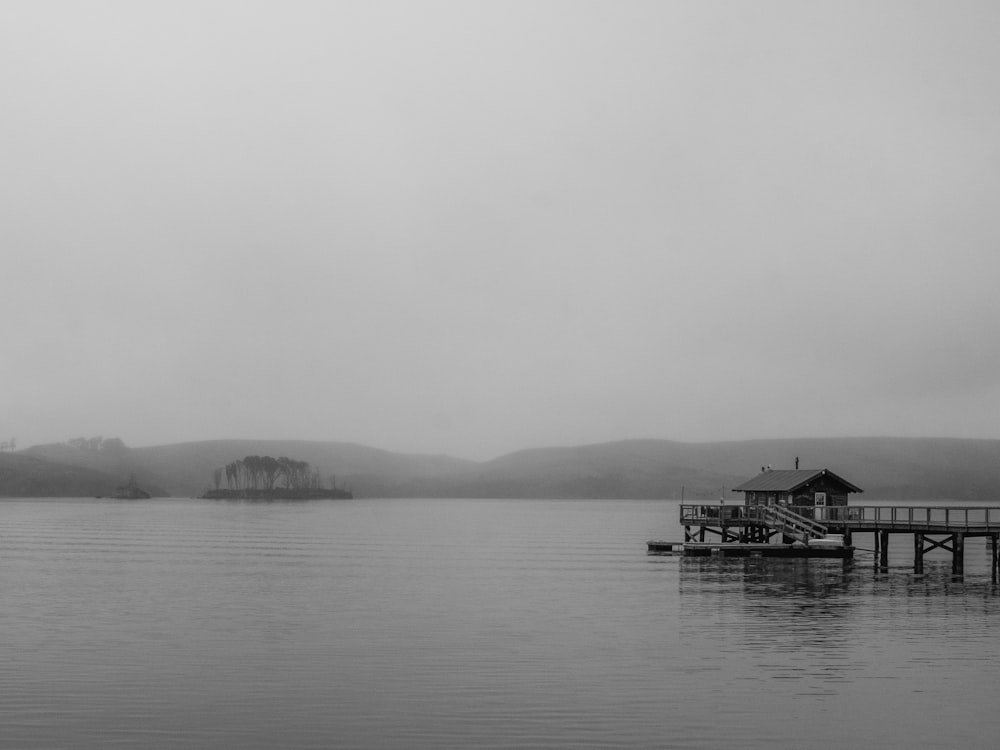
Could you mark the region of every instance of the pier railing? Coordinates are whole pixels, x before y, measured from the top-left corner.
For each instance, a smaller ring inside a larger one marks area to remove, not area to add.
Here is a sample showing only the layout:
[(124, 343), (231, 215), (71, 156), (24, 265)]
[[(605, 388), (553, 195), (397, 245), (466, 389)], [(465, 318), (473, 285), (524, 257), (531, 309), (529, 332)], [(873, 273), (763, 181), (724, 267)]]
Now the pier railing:
[(942, 506), (936, 507), (892, 506), (833, 506), (815, 508), (817, 520), (830, 524), (845, 525), (855, 529), (868, 528), (893, 529), (945, 528), (950, 531), (1000, 531), (1000, 507), (958, 507)]
[[(1000, 532), (1000, 507), (963, 507), (941, 506), (934, 507), (894, 506), (849, 506), (780, 506), (799, 516), (827, 525), (856, 529), (912, 530), (933, 529), (972, 532)], [(749, 526), (768, 525), (766, 506), (724, 505), (694, 505), (682, 504), (680, 508), (680, 521), (682, 525), (737, 526)]]
[(745, 512), (749, 509), (743, 505), (703, 504), (697, 505), (681, 504), (680, 509), (680, 523), (685, 524), (704, 525), (708, 524), (719, 525), (740, 525), (745, 519)]

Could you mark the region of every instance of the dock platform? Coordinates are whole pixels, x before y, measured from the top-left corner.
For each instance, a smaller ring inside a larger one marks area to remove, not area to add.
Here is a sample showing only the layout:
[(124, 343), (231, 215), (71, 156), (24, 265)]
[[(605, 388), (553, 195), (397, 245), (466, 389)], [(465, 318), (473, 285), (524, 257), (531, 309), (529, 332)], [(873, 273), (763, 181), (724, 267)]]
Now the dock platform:
[(849, 546), (832, 547), (828, 546), (813, 546), (802, 544), (791, 544), (720, 542), (669, 542), (651, 539), (647, 544), (647, 553), (651, 555), (664, 555), (740, 557), (797, 558), (818, 558), (849, 559), (853, 557), (855, 547)]

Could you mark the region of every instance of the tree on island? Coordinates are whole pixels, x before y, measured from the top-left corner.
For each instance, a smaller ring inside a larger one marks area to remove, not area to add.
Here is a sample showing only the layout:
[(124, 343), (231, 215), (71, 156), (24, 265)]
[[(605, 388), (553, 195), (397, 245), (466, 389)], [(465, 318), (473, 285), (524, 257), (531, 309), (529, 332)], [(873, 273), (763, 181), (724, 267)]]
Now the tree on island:
[(224, 472), (228, 489), (238, 491), (270, 491), (276, 489), (280, 480), (284, 489), (293, 490), (319, 490), (323, 488), (320, 472), (311, 468), (308, 462), (282, 457), (276, 459), (270, 456), (248, 456), (235, 461), (216, 471), (213, 477), (217, 490), (221, 484), (221, 477)]

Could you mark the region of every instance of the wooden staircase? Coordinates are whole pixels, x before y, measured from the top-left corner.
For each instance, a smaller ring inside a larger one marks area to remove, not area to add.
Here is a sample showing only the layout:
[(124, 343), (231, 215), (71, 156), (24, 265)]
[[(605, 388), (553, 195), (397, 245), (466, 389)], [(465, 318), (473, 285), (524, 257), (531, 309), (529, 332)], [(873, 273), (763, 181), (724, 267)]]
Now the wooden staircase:
[(785, 535), (796, 539), (806, 544), (812, 539), (824, 538), (827, 534), (827, 527), (822, 524), (777, 505), (770, 505), (766, 506), (758, 506), (761, 519), (770, 527), (778, 530)]

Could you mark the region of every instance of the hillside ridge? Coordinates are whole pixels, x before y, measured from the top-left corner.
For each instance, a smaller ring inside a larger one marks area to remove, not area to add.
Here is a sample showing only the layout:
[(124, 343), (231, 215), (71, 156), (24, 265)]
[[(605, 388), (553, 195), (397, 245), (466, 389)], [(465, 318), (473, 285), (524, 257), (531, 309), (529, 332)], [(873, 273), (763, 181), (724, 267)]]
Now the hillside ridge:
[[(1000, 439), (866, 437), (862, 438), (791, 438), (693, 443), (662, 439), (638, 439), (572, 446), (552, 446), (515, 451), (487, 461), (475, 461), (443, 455), (397, 453), (348, 442), (296, 440), (212, 440), (133, 448), (108, 440), (109, 450), (87, 450), (65, 444), (43, 445), (0, 455), (0, 495), (51, 494), (102, 494), (94, 489), (134, 473), (141, 485), (155, 487), (154, 495), (199, 496), (210, 488), (214, 469), (247, 455), (287, 456), (301, 460), (353, 490), (356, 497), (668, 498), (714, 498), (760, 471), (760, 467), (792, 468), (797, 457), (803, 468), (829, 468), (866, 490), (859, 501), (913, 499), (990, 500), (1000, 484)], [(17, 464), (23, 458), (38, 459), (38, 464)], [(97, 474), (71, 474), (73, 469)]]

